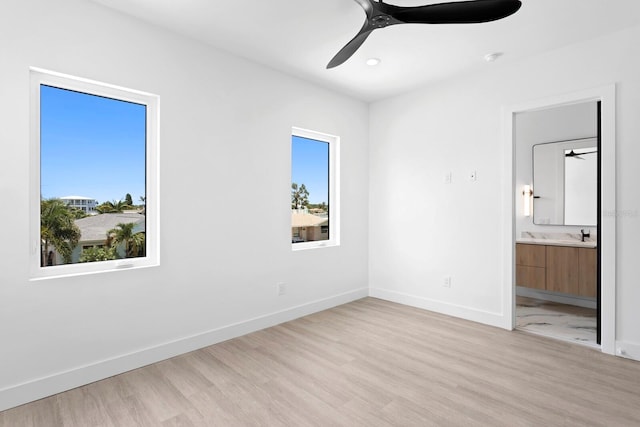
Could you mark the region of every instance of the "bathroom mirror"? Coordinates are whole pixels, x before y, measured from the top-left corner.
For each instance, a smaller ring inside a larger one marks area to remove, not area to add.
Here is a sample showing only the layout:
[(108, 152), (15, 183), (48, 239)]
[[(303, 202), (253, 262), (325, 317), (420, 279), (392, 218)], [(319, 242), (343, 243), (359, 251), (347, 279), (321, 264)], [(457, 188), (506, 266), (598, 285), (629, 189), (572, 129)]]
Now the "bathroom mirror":
[(533, 189), (534, 193), (533, 206), (533, 223), (541, 225), (563, 225), (596, 226), (597, 222), (597, 138), (580, 139), (539, 144), (533, 145)]

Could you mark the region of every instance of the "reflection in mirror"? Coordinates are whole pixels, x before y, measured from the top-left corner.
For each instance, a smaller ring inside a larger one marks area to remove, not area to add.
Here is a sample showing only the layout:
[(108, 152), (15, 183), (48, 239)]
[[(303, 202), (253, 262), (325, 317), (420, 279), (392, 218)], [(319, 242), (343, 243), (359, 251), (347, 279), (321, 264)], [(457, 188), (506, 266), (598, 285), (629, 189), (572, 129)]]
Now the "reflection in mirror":
[(565, 164), (564, 183), (565, 191), (564, 224), (587, 225), (596, 225), (597, 203), (597, 147), (587, 147), (589, 148), (565, 150)]
[(534, 199), (533, 220), (534, 224), (557, 225), (576, 225), (595, 226), (597, 222), (597, 139), (593, 138), (580, 139), (533, 145), (533, 177)]

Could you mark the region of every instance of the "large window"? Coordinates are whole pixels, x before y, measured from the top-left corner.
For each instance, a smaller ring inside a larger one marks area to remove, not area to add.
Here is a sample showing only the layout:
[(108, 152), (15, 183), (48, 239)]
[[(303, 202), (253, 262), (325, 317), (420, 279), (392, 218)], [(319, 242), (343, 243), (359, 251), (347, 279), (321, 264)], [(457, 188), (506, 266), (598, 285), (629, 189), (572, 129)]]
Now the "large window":
[(305, 249), (339, 244), (338, 179), (338, 137), (293, 127), (291, 146), (292, 167), (291, 174), (291, 238), (293, 249)]
[(31, 189), (32, 279), (112, 270), (122, 268), (158, 265), (158, 199), (157, 195), (158, 111), (158, 98), (153, 95), (36, 69), (31, 69), (32, 184)]

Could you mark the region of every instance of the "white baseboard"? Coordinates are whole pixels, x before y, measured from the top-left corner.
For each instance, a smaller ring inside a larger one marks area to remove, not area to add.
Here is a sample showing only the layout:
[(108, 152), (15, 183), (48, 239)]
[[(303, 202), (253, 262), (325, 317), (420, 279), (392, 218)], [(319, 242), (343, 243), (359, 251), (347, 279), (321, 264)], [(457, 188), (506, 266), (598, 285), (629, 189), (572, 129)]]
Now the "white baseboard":
[(501, 313), (490, 312), (477, 309), (412, 295), (378, 288), (371, 288), (369, 296), (373, 297), (435, 312), (480, 323), (505, 329), (512, 329), (511, 323), (511, 319), (505, 319), (505, 316)]
[(6, 388), (0, 390), (0, 411), (4, 410), (103, 379), (211, 345), (311, 314), (369, 296), (369, 288), (362, 288), (356, 290), (307, 303), (276, 312), (190, 336), (120, 356), (89, 364)]
[(580, 297), (539, 290), (518, 286), (516, 288), (516, 295), (537, 299), (559, 303), (594, 309), (597, 309), (597, 302), (595, 298)]
[(640, 361), (640, 344), (636, 343), (627, 342), (621, 341), (616, 341), (616, 355), (622, 357), (638, 361)]

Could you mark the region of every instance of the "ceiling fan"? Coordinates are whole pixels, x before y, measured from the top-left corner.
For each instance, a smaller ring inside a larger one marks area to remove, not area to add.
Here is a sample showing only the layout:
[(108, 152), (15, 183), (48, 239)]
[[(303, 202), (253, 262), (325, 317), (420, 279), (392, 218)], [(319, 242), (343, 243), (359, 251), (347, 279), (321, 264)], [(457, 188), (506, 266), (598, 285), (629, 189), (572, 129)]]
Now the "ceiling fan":
[(597, 150), (593, 151), (589, 151), (577, 153), (576, 153), (573, 149), (568, 152), (565, 152), (565, 157), (573, 158), (582, 160), (586, 160), (582, 157), (581, 156), (583, 155), (595, 153), (597, 153)]
[(381, 0), (377, 1), (371, 0), (355, 0), (364, 10), (366, 14), (366, 21), (356, 36), (339, 51), (327, 65), (327, 69), (333, 68), (343, 63), (350, 58), (374, 30), (392, 25), (408, 23), (437, 24), (463, 24), (488, 22), (504, 18), (516, 12), (521, 6), (521, 0), (476, 0), (442, 3), (411, 7), (399, 6), (385, 3)]

